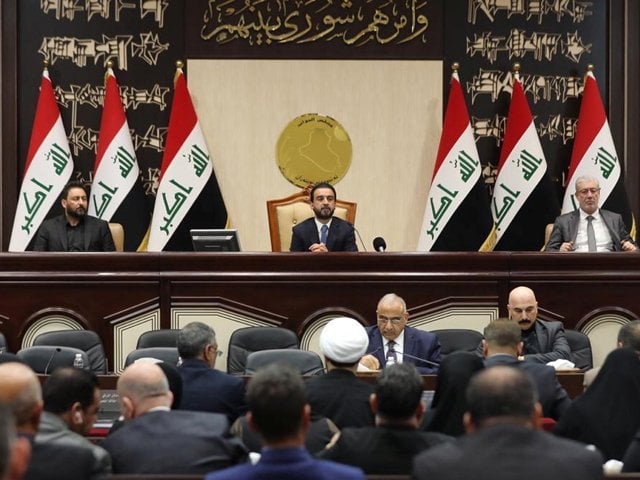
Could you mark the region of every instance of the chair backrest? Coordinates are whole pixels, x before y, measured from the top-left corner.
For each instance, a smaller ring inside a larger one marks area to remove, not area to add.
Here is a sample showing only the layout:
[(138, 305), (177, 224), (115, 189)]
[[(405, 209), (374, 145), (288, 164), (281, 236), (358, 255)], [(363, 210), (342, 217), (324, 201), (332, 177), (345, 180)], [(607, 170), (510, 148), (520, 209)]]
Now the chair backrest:
[(176, 367), (179, 360), (179, 356), (177, 347), (150, 347), (148, 348), (142, 348), (134, 350), (127, 355), (125, 362), (125, 368), (136, 361), (141, 358), (152, 358), (160, 360)]
[[(310, 205), (309, 198), (310, 187), (302, 191), (294, 194), (285, 198), (269, 200), (266, 202), (272, 250), (274, 252), (289, 251), (291, 243), (292, 232), (292, 228), (299, 223), (313, 216), (313, 212)], [(353, 224), (355, 220), (357, 205), (356, 203), (337, 199), (334, 215)]]
[(180, 329), (162, 329), (160, 330), (153, 330), (145, 332), (138, 338), (136, 349), (155, 347), (177, 347), (177, 343)]
[(0, 352), (6, 352), (7, 350), (7, 344), (6, 339), (3, 333), (0, 332)]
[(292, 331), (284, 328), (276, 327), (246, 327), (234, 331), (229, 340), (227, 359), (227, 372), (231, 374), (242, 375), (245, 373), (245, 368), (248, 354), (257, 351), (273, 349), (298, 349), (299, 342), (297, 335)]
[(89, 358), (86, 351), (71, 347), (47, 345), (36, 346), (28, 347), (17, 352), (17, 358), (30, 366), (37, 374), (51, 374), (56, 368), (63, 367), (73, 367), (76, 354), (80, 354), (83, 360), (83, 369), (89, 371), (91, 367)]
[(566, 336), (571, 352), (571, 360), (577, 368), (584, 370), (591, 369), (593, 365), (592, 349), (589, 337), (585, 334), (576, 330), (566, 329), (565, 332)]
[(253, 375), (259, 368), (275, 363), (286, 363), (298, 369), (302, 375), (318, 375), (324, 373), (324, 366), (320, 357), (314, 352), (305, 350), (285, 349), (275, 349), (273, 350), (265, 350), (253, 352), (248, 355), (245, 372), (246, 375)]
[(116, 251), (120, 252), (124, 251), (124, 230), (122, 224), (118, 223), (109, 223), (108, 225), (110, 230), (115, 247)]
[(101, 340), (97, 333), (91, 330), (61, 330), (57, 331), (47, 332), (39, 335), (34, 339), (33, 346), (39, 346), (46, 345), (71, 347), (86, 351), (92, 371), (97, 374), (107, 374), (107, 360)]
[(442, 329), (440, 330), (434, 330), (431, 332), (437, 336), (441, 346), (441, 360), (445, 358), (448, 354), (459, 351), (463, 351), (475, 353), (484, 336), (478, 331), (467, 329)]

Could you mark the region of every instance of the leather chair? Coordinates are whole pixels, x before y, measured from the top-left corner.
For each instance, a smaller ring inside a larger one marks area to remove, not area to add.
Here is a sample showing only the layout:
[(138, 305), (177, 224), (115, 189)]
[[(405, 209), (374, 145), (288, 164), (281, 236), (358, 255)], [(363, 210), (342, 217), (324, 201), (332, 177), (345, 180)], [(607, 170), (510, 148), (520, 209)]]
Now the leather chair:
[(7, 344), (6, 339), (3, 333), (0, 333), (0, 353), (6, 352), (7, 350)]
[(124, 230), (122, 224), (118, 223), (109, 223), (108, 225), (110, 230), (115, 247), (116, 251), (120, 252), (124, 251)]
[(297, 335), (292, 331), (284, 328), (276, 327), (246, 327), (234, 331), (229, 340), (227, 360), (227, 372), (231, 374), (242, 375), (245, 373), (245, 367), (248, 355), (252, 352), (273, 349), (298, 349), (299, 343)]
[(459, 351), (464, 351), (472, 353), (476, 352), (483, 336), (480, 332), (468, 329), (442, 329), (430, 331), (437, 336), (441, 346), (441, 360), (445, 358), (448, 354)]
[(176, 366), (179, 360), (179, 356), (177, 347), (150, 347), (148, 348), (142, 348), (134, 350), (127, 355), (125, 362), (125, 368), (136, 361), (141, 358), (152, 358), (160, 360), (165, 363)]
[(245, 372), (246, 375), (252, 375), (261, 368), (274, 363), (284, 363), (298, 369), (302, 375), (310, 376), (311, 375), (318, 375), (324, 373), (324, 366), (320, 357), (314, 352), (305, 350), (283, 349), (275, 349), (273, 350), (265, 350), (253, 352), (248, 355)]
[(51, 374), (56, 368), (63, 367), (73, 367), (77, 353), (81, 355), (83, 360), (84, 370), (91, 370), (89, 358), (86, 351), (71, 347), (47, 345), (41, 345), (39, 346), (34, 346), (23, 349), (17, 352), (18, 359), (28, 365), (38, 374)]
[[(272, 250), (274, 252), (284, 252), (289, 251), (291, 243), (292, 232), (292, 228), (299, 223), (313, 216), (313, 212), (309, 200), (311, 185), (304, 190), (284, 198), (266, 201)], [(353, 224), (355, 221), (357, 207), (357, 203), (337, 199), (336, 206), (334, 215)]]
[(570, 329), (566, 329), (565, 332), (566, 336), (571, 352), (571, 360), (575, 365), (578, 368), (584, 371), (593, 368), (593, 363), (592, 350), (589, 337), (585, 334), (579, 331)]
[(44, 333), (37, 336), (34, 340), (33, 346), (41, 346), (45, 345), (63, 347), (71, 347), (79, 349), (87, 353), (91, 370), (97, 374), (107, 374), (107, 360), (101, 340), (97, 333), (91, 330), (61, 330)]
[(177, 348), (177, 343), (180, 329), (163, 329), (159, 330), (153, 330), (145, 332), (138, 338), (136, 349), (155, 347), (173, 347)]

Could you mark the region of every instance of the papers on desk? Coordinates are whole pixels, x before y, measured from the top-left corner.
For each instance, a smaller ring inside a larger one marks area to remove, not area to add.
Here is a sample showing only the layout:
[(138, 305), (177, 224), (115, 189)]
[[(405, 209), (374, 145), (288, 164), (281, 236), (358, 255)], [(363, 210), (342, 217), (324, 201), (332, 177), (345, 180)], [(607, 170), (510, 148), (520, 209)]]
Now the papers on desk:
[(550, 362), (547, 363), (547, 365), (551, 366), (556, 370), (576, 370), (575, 364), (572, 362), (568, 360), (564, 359), (557, 359), (557, 360)]

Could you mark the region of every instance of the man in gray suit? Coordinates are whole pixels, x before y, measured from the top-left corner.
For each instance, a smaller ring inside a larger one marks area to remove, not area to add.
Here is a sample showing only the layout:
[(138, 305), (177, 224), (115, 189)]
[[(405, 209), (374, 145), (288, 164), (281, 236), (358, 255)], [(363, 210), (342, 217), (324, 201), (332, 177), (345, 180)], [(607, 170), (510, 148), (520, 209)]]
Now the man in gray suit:
[(456, 442), (442, 445), (420, 454), (414, 459), (412, 478), (419, 480), (433, 479), (452, 480), (471, 478), (478, 480), (500, 480), (504, 479), (535, 480), (543, 478), (547, 480), (594, 480), (603, 478), (602, 458), (599, 453), (588, 450), (584, 444), (556, 437), (539, 429), (541, 409), (533, 383), (526, 373), (508, 366), (496, 366), (485, 369), (472, 378), (467, 391), (468, 410), (464, 417), (466, 434)]
[(586, 176), (580, 176), (575, 183), (575, 195), (580, 207), (572, 212), (559, 216), (556, 220), (549, 240), (544, 251), (574, 252), (629, 251), (637, 251), (637, 246), (631, 238), (620, 215), (610, 211), (599, 208), (600, 187), (597, 179)]

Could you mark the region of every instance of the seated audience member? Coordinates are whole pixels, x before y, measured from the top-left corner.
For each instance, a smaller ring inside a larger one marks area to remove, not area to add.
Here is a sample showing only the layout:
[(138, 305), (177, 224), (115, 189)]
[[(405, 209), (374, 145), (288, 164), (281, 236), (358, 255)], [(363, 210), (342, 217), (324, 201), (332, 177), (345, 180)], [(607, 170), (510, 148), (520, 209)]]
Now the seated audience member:
[(421, 398), (423, 389), (422, 379), (413, 364), (399, 364), (389, 366), (381, 372), (370, 400), (371, 407), (376, 416), (376, 427), (344, 428), (327, 449), (319, 454), (318, 457), (356, 466), (362, 468), (366, 474), (410, 474), (411, 459), (418, 453), (445, 442), (454, 440), (450, 437), (439, 433), (423, 432), (418, 429), (425, 408)]
[(331, 419), (340, 429), (348, 427), (374, 426), (374, 417), (369, 404), (369, 398), (373, 390), (373, 386), (357, 378), (355, 374), (359, 361), (366, 351), (368, 344), (368, 338), (365, 328), (353, 318), (340, 317), (332, 320), (323, 328), (319, 338), (320, 350), (324, 358), (327, 369), (327, 373), (323, 375), (313, 376), (306, 381), (306, 389), (309, 403), (311, 407), (312, 415), (321, 415)]
[(202, 411), (226, 414), (230, 424), (234, 422), (236, 418), (246, 412), (245, 386), (242, 379), (228, 374), (215, 369), (218, 349), (214, 329), (201, 322), (191, 322), (181, 329), (178, 339), (178, 350), (183, 363), (178, 367), (183, 381), (180, 409)]
[(70, 367), (57, 368), (50, 377), (44, 382), (43, 389), (44, 410), (41, 417), (37, 434), (35, 439), (36, 443), (74, 445), (92, 451), (95, 461), (94, 471), (105, 475), (111, 473), (111, 461), (107, 452), (100, 446), (94, 444), (86, 437), (96, 420), (101, 398), (97, 377), (91, 372)]
[[(616, 348), (628, 348), (636, 351), (640, 356), (640, 320), (632, 320), (623, 325), (618, 332)], [(585, 389), (590, 386), (600, 370), (600, 367), (595, 367), (586, 371), (584, 375), (583, 384)]]
[(56, 442), (36, 443), (34, 441), (39, 425), (43, 407), (42, 393), (40, 383), (34, 372), (27, 366), (21, 363), (7, 363), (0, 366), (0, 402), (9, 406), (13, 412), (13, 417), (18, 436), (31, 446), (31, 456), (24, 479), (29, 480), (58, 480), (62, 477), (66, 480), (82, 480), (104, 478), (101, 465), (97, 464), (92, 451), (84, 446), (60, 444)]
[(28, 441), (17, 436), (14, 419), (10, 407), (0, 403), (0, 478), (4, 480), (18, 480), (22, 479), (29, 462), (30, 449)]
[(179, 410), (170, 411), (172, 397), (165, 374), (155, 363), (135, 363), (126, 368), (118, 380), (117, 387), (121, 411), (126, 423), (101, 443), (111, 456), (114, 474), (202, 474), (208, 471), (224, 468), (246, 460), (246, 449), (237, 439), (228, 438), (228, 422), (223, 414)]
[(303, 381), (298, 371), (289, 366), (281, 364), (274, 364), (261, 369), (253, 376), (248, 385), (249, 425), (263, 437), (265, 447), (257, 464), (240, 465), (207, 475), (204, 480), (258, 480), (263, 479), (294, 480), (319, 480), (323, 479), (342, 480), (364, 480), (365, 476), (360, 469), (327, 461), (313, 459), (304, 448), (305, 434), (310, 422), (310, 407), (307, 403)]
[(589, 450), (582, 444), (553, 436), (539, 429), (541, 409), (536, 397), (535, 386), (527, 374), (515, 368), (504, 366), (494, 366), (481, 371), (471, 379), (467, 392), (467, 403), (469, 411), (465, 414), (464, 422), (467, 433), (455, 442), (436, 447), (414, 457), (412, 478), (419, 480), (455, 480), (466, 479), (485, 480), (508, 479), (531, 480), (588, 480), (603, 479), (602, 460), (598, 453)]
[(571, 405), (564, 413), (554, 428), (554, 433), (558, 435), (594, 445), (602, 452), (606, 460), (614, 459), (621, 460), (634, 435), (640, 427), (640, 363), (637, 352), (629, 349), (616, 349), (609, 353), (598, 375), (591, 386), (579, 397)]
[(35, 251), (63, 252), (86, 251), (115, 251), (115, 245), (107, 222), (98, 218), (87, 215), (87, 190), (83, 183), (78, 181), (70, 181), (64, 188), (61, 195), (61, 203), (64, 213), (56, 217), (44, 221), (36, 234), (33, 249)]
[[(538, 319), (538, 304), (534, 292), (528, 287), (521, 286), (515, 288), (510, 292), (507, 306), (509, 318), (520, 326), (523, 344), (523, 352), (517, 359), (544, 364), (560, 359), (571, 360), (571, 351), (565, 333), (563, 324), (558, 321), (546, 321)], [(482, 342), (478, 348), (478, 354), (482, 356)]]
[(443, 359), (437, 374), (437, 380), (431, 408), (426, 411), (422, 423), (422, 430), (438, 432), (457, 437), (464, 433), (463, 416), (467, 409), (465, 394), (466, 389), (470, 380), (473, 375), (484, 368), (482, 359), (473, 353), (465, 352), (454, 352)]
[(579, 208), (569, 213), (561, 215), (556, 219), (550, 238), (546, 246), (545, 251), (578, 252), (634, 251), (638, 248), (629, 234), (622, 218), (619, 214), (599, 208), (600, 187), (597, 179), (587, 176), (579, 176), (575, 183), (575, 196), (579, 204)]
[(353, 225), (333, 215), (336, 207), (336, 190), (330, 183), (322, 182), (313, 186), (310, 193), (310, 201), (314, 216), (293, 227), (290, 251), (295, 252), (305, 252), (320, 253), (332, 251), (357, 251), (354, 229)]
[(366, 328), (369, 338), (369, 342), (366, 355), (362, 358), (361, 363), (370, 370), (377, 370), (391, 362), (400, 363), (414, 363), (422, 375), (436, 373), (439, 365), (441, 347), (437, 337), (432, 333), (407, 326), (408, 316), (405, 300), (392, 292), (383, 296), (378, 303), (376, 312), (377, 324)]
[(485, 358), (484, 362), (486, 367), (501, 365), (511, 366), (522, 370), (529, 374), (535, 383), (538, 393), (538, 397), (543, 409), (543, 415), (558, 420), (572, 403), (567, 393), (557, 380), (556, 373), (553, 367), (537, 363), (518, 360), (523, 348), (520, 330), (517, 324), (507, 319), (498, 319), (491, 322), (484, 330), (483, 351)]

